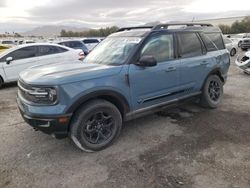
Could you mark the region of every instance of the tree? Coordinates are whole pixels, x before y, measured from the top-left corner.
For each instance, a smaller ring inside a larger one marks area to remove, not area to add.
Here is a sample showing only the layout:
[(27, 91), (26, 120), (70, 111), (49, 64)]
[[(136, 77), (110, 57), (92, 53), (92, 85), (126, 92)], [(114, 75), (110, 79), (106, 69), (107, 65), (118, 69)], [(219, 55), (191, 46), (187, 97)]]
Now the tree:
[(97, 29), (91, 29), (86, 31), (78, 32), (68, 31), (62, 30), (60, 34), (61, 37), (105, 37), (111, 34), (112, 33), (116, 32), (119, 28), (116, 26), (111, 26), (113, 27), (109, 27)]
[(231, 32), (231, 27), (227, 25), (221, 24), (220, 23), (219, 27), (221, 30), (223, 34), (230, 34)]

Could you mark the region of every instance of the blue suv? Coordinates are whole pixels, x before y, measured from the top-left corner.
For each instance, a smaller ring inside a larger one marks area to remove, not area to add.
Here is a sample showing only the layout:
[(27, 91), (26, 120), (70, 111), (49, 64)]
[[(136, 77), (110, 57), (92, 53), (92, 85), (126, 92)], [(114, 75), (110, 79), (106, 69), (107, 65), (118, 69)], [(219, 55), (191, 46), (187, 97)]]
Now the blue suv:
[(75, 63), (70, 62), (66, 63), (33, 67), (21, 73), (18, 83), (18, 95), (17, 100), (20, 111), (25, 121), (36, 129), (59, 138), (70, 137), (78, 148), (85, 151), (98, 151), (110, 145), (120, 134), (123, 122), (176, 105), (191, 98), (198, 98), (203, 107), (216, 108), (221, 102), (223, 95), (223, 86), (226, 81), (230, 62), (229, 55), (224, 45), (220, 29), (209, 24), (191, 23), (172, 23), (153, 26), (123, 28), (105, 39), (85, 58), (83, 62)]

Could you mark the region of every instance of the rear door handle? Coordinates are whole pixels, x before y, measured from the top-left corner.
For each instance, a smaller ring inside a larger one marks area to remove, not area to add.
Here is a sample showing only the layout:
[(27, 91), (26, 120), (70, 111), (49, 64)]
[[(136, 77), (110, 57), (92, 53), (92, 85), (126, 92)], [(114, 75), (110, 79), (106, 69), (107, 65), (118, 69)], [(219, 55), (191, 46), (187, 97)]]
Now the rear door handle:
[(205, 60), (201, 62), (200, 65), (207, 65), (209, 63)]
[(167, 72), (176, 71), (176, 67), (169, 67), (164, 71)]

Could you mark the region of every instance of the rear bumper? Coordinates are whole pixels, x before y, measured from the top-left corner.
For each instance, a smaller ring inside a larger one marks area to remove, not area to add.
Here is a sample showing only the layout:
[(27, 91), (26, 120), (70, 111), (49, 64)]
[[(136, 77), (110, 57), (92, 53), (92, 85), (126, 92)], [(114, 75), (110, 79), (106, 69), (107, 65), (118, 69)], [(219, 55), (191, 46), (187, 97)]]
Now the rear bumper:
[(54, 136), (59, 139), (62, 138), (64, 138), (68, 136), (69, 124), (72, 114), (66, 114), (58, 116), (59, 115), (53, 116), (47, 116), (35, 114), (32, 114), (26, 111), (27, 104), (22, 103), (22, 101), (18, 98), (17, 97), (17, 102), (19, 110), (24, 120), (24, 121), (37, 130), (39, 130), (47, 134)]

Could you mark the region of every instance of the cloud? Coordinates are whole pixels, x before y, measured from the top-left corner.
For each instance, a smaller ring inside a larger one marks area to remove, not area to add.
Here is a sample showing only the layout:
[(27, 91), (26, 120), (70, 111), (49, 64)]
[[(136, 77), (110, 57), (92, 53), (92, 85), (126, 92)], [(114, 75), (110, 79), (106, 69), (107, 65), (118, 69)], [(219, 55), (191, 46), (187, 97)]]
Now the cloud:
[[(24, 13), (19, 13), (16, 11), (6, 11), (6, 13), (10, 14), (3, 19), (4, 15), (0, 17), (0, 27), (4, 22), (5, 25), (12, 24), (16, 22), (19, 26), (23, 23), (27, 29), (30, 27), (36, 25), (49, 25), (54, 24), (96, 28), (110, 26), (114, 25), (121, 26), (141, 25), (146, 23), (160, 21), (160, 22), (177, 21), (190, 21), (194, 18), (199, 20), (204, 19), (225, 17), (230, 16), (234, 16), (249, 15), (250, 6), (247, 10), (241, 11), (227, 10), (227, 3), (222, 6), (224, 11), (214, 11), (218, 9), (213, 9), (214, 5), (208, 7), (203, 6), (203, 9), (199, 9), (201, 2), (206, 2), (207, 5), (211, 1), (218, 1), (216, 0), (174, 0), (176, 1), (168, 0), (89, 0), (54, 0), (52, 1), (48, 0), (38, 1), (26, 0), (25, 3), (25, 11), (21, 8)], [(5, 4), (4, 1), (0, 0), (0, 8)], [(21, 2), (17, 0), (5, 0), (8, 1)], [(240, 1), (249, 1), (247, 0), (237, 0)]]
[(0, 8), (7, 6), (6, 5), (6, 1), (5, 0), (1, 0), (0, 3)]
[(87, 21), (95, 23), (110, 22), (115, 24), (119, 22), (119, 23), (136, 22), (146, 22), (159, 19), (161, 17), (167, 19), (169, 13), (178, 12), (185, 5), (193, 1), (181, 0), (172, 1), (170, 0), (157, 0), (153, 1), (149, 0), (136, 0), (138, 1), (130, 0), (117, 1), (111, 0), (105, 0), (101, 1), (97, 0), (83, 0), (85, 1), (77, 0), (65, 1), (53, 0), (54, 3), (50, 5), (41, 7), (37, 7), (33, 9), (29, 12), (32, 17), (37, 20), (42, 21), (46, 21), (50, 22), (53, 21), (73, 19)]

